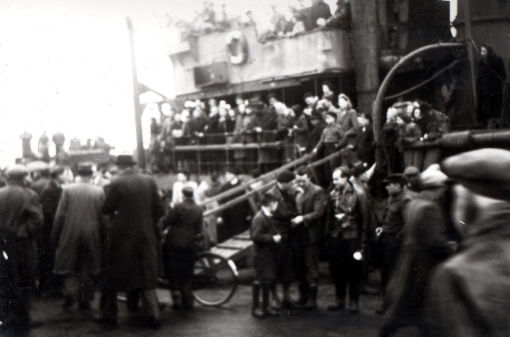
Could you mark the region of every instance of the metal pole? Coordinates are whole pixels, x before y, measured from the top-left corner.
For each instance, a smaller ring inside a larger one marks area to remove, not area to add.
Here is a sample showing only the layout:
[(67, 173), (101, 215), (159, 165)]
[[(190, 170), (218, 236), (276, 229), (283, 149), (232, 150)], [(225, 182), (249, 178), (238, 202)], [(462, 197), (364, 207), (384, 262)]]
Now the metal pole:
[(463, 5), (464, 13), (465, 38), (467, 45), (468, 58), (469, 62), (470, 72), (470, 76), (472, 91), (472, 97), (474, 106), (476, 111), (478, 102), (477, 98), (476, 85), (476, 79), (474, 62), (474, 58), (472, 42), (471, 17), (470, 4), (470, 0), (464, 0), (464, 7)]
[(131, 57), (132, 68), (133, 90), (133, 96), (135, 112), (135, 124), (136, 128), (137, 148), (137, 157), (139, 165), (142, 170), (146, 170), (146, 164), (145, 153), (143, 145), (142, 131), (141, 118), (142, 111), (141, 110), (141, 106), (139, 102), (140, 89), (140, 85), (137, 78), (136, 63), (134, 43), (134, 32), (132, 22), (130, 18), (126, 16), (126, 21), (128, 29), (129, 34)]

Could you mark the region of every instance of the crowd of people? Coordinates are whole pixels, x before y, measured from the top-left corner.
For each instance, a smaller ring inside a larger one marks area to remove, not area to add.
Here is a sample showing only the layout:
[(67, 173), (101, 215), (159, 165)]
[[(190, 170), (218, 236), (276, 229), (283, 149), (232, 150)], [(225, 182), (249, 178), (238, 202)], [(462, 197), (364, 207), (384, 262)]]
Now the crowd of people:
[[(335, 288), (335, 296), (327, 310), (348, 310), (352, 313), (358, 313), (360, 293), (367, 264), (377, 262), (381, 269), (382, 304), (377, 313), (386, 316), (378, 335), (382, 337), (393, 336), (403, 327), (413, 326), (418, 329), (420, 336), (496, 336), (506, 334), (510, 328), (506, 319), (510, 308), (500, 300), (509, 292), (507, 269), (509, 265), (507, 251), (508, 187), (507, 166), (510, 162), (510, 151), (486, 148), (466, 152), (446, 158), (439, 164), (433, 164), (423, 171), (413, 166), (407, 167), (403, 173), (391, 174), (384, 179), (388, 197), (383, 212), (374, 214), (374, 203), (366, 184), (370, 176), (343, 165), (334, 169), (329, 189), (325, 190), (311, 182), (310, 170), (302, 166), (294, 172), (284, 171), (277, 177), (277, 185), (263, 196), (260, 210), (254, 217), (251, 230), (255, 248), (256, 281), (253, 286), (253, 305), (252, 314), (256, 317), (278, 316), (276, 308), (316, 310), (318, 286), (317, 278), (318, 256), (321, 250), (326, 254)], [(271, 305), (277, 283), (282, 285), (282, 301), (280, 306)], [(299, 297), (297, 302), (293, 301), (288, 290), (293, 282), (298, 283)], [(262, 290), (262, 301), (258, 298)]]
[[(482, 149), (456, 155), (424, 169), (409, 166), (401, 173), (392, 174), (383, 179), (388, 195), (383, 211), (379, 213), (368, 185), (374, 169), (341, 158), (340, 163), (333, 163), (329, 187), (323, 189), (315, 179), (313, 168), (301, 166), (294, 171), (278, 171), (275, 184), (255, 201), (259, 211), (255, 213), (246, 208), (239, 214), (222, 214), (225, 227), (233, 227), (242, 215), (249, 220), (254, 248), (253, 317), (278, 316), (278, 310), (316, 310), (319, 287), (319, 258), (322, 253), (326, 257), (335, 288), (335, 297), (330, 299), (328, 310), (348, 310), (353, 313), (359, 312), (361, 287), (369, 270), (375, 266), (381, 269), (381, 306), (377, 313), (387, 315), (379, 336), (391, 336), (403, 326), (414, 325), (426, 336), (495, 335), (508, 330), (506, 315), (510, 310), (498, 299), (507, 294), (506, 225), (509, 151), (496, 149)], [(74, 182), (62, 185), (62, 170), (57, 167), (41, 171), (34, 181), (26, 182), (30, 172), (23, 166), (15, 165), (6, 172), (6, 185), (0, 189), (0, 240), (2, 272), (0, 318), (3, 329), (32, 327), (29, 299), (35, 284), (40, 294), (61, 294), (63, 308), (70, 311), (77, 304), (81, 310), (89, 310), (97, 285), (101, 291), (99, 324), (109, 329), (118, 327), (117, 292), (127, 292), (128, 310), (136, 312), (141, 298), (144, 311), (137, 321), (147, 327), (158, 328), (161, 323), (156, 289), (160, 275), (158, 246), (162, 248), (165, 277), (169, 280), (174, 310), (193, 310), (191, 291), (192, 264), (200, 242), (209, 234), (204, 229), (203, 208), (197, 204), (200, 188), (186, 177), (179, 178), (173, 189), (172, 202), (166, 207), (154, 178), (138, 171), (132, 156), (119, 155), (110, 176), (98, 181), (90, 164), (82, 163), (77, 167)], [(210, 186), (204, 195), (213, 195), (240, 185), (236, 172), (228, 172), (223, 182)], [(291, 288), (296, 283), (300, 298), (293, 299)], [(449, 311), (459, 312), (460, 319), (450, 317)], [(336, 115), (329, 111), (330, 123), (334, 123)], [(238, 227), (226, 237), (246, 229)], [(479, 317), (493, 317), (482, 322)], [(459, 291), (468, 287), (473, 291)]]
[(213, 2), (204, 1), (202, 10), (196, 13), (194, 19), (189, 22), (182, 21), (182, 20), (169, 18), (169, 24), (178, 28), (181, 32), (181, 37), (184, 39), (194, 36), (206, 34), (217, 31), (225, 31), (250, 26), (256, 26), (260, 42), (276, 38), (295, 35), (318, 28), (329, 27), (337, 27), (348, 30), (351, 29), (351, 13), (349, 0), (337, 0), (337, 9), (332, 13), (328, 4), (322, 0), (313, 0), (311, 6), (306, 6), (303, 1), (299, 1), (294, 5), (288, 6), (286, 13), (282, 13), (274, 4), (271, 8), (271, 13), (268, 25), (259, 25), (250, 9), (243, 15), (234, 18), (228, 11), (225, 4), (221, 4), (221, 9), (216, 10)]
[[(169, 159), (175, 145), (191, 144), (246, 143), (279, 140), (286, 140), (283, 162), (295, 159), (310, 151), (328, 154), (337, 149), (346, 148), (346, 154), (351, 162), (358, 160), (369, 163), (373, 161), (372, 131), (370, 117), (354, 109), (349, 97), (342, 93), (335, 97), (330, 85), (327, 81), (322, 85), (323, 93), (320, 98), (309, 92), (304, 94), (304, 109), (299, 104), (289, 107), (273, 94), (267, 95), (267, 104), (259, 94), (247, 99), (237, 96), (235, 108), (223, 100), (209, 99), (207, 105), (199, 100), (185, 102), (182, 112), (170, 112), (161, 115), (160, 122), (154, 117), (151, 122), (150, 168), (155, 172), (166, 172), (171, 169)], [(243, 167), (245, 163), (253, 160), (246, 151), (237, 151), (234, 155), (237, 166)]]

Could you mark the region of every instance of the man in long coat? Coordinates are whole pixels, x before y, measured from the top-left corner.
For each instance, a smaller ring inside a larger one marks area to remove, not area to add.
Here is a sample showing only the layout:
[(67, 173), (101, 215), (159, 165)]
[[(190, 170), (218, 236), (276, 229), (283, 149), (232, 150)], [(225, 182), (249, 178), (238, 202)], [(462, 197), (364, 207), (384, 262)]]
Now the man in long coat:
[[(7, 281), (5, 273), (0, 274), (0, 311), (2, 327), (28, 327), (32, 325), (29, 313), (30, 305), (30, 294), (33, 284), (33, 265), (35, 250), (34, 239), (42, 227), (43, 219), (41, 208), (37, 194), (25, 186), (24, 178), (29, 174), (25, 167), (18, 164), (8, 170), (8, 185), (0, 189), (0, 238), (2, 245), (2, 258), (8, 266), (8, 272), (10, 276)], [(4, 293), (6, 288), (11, 291)]]
[(426, 170), (420, 177), (421, 190), (407, 205), (404, 212), (404, 225), (401, 251), (387, 289), (387, 296), (390, 316), (379, 332), (379, 336), (384, 337), (393, 336), (399, 328), (410, 325), (418, 327), (422, 336), (428, 336), (428, 327), (426, 323), (425, 305), (430, 285), (430, 279), (434, 269), (454, 251), (448, 241), (446, 221), (441, 210), (441, 206), (438, 202), (441, 198), (441, 194), (446, 192), (443, 185), (445, 181), (430, 181), (426, 176), (430, 170)]
[(54, 271), (56, 275), (62, 275), (64, 279), (64, 308), (70, 308), (77, 299), (81, 309), (88, 309), (94, 294), (94, 282), (100, 270), (101, 258), (101, 234), (104, 229), (104, 223), (101, 212), (105, 196), (102, 188), (92, 184), (93, 171), (91, 164), (79, 164), (77, 182), (65, 187), (59, 202), (52, 232), (52, 241), (56, 246)]
[(158, 194), (157, 185), (153, 177), (142, 174), (134, 167), (136, 163), (130, 155), (119, 155), (116, 162), (121, 172), (105, 189), (106, 197), (103, 207), (103, 213), (110, 216), (110, 223), (106, 231), (103, 275), (104, 279), (103, 300), (103, 314), (100, 322), (112, 328), (117, 325), (117, 312), (116, 299), (118, 291), (134, 291), (141, 290), (143, 298), (143, 303), (148, 325), (152, 327), (159, 327), (159, 310), (156, 290), (158, 279), (158, 258), (160, 234), (157, 227), (157, 222), (164, 213), (164, 206)]

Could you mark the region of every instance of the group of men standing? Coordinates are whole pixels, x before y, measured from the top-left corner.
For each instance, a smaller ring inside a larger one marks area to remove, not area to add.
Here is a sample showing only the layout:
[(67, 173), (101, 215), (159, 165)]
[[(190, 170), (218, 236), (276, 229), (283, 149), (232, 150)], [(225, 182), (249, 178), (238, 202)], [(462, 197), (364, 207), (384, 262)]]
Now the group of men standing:
[[(119, 155), (116, 161), (120, 174), (103, 188), (93, 184), (92, 179), (93, 172), (91, 164), (79, 164), (76, 181), (61, 188), (58, 184), (58, 179), (49, 179), (39, 195), (26, 185), (25, 177), (29, 174), (24, 166), (17, 165), (8, 170), (8, 185), (0, 189), (0, 221), (1, 265), (3, 282), (0, 286), (0, 321), (3, 328), (29, 328), (33, 325), (29, 313), (30, 306), (29, 298), (36, 279), (35, 267), (36, 241), (42, 253), (39, 277), (40, 290), (49, 291), (58, 288), (55, 275), (61, 280), (64, 298), (63, 307), (68, 310), (77, 302), (80, 309), (89, 310), (95, 287), (98, 283), (102, 286), (101, 307), (101, 317), (98, 322), (109, 328), (117, 326), (117, 292), (124, 291), (128, 293), (128, 309), (136, 309), (140, 295), (142, 299), (144, 314), (138, 321), (149, 327), (159, 327), (159, 305), (156, 293), (159, 275), (160, 233), (158, 222), (165, 212), (165, 207), (159, 195), (155, 179), (139, 172), (135, 167), (136, 163), (131, 156)], [(201, 224), (201, 218), (194, 222)]]
[[(251, 232), (255, 247), (255, 263), (256, 279), (254, 283), (252, 314), (257, 317), (271, 316), (277, 314), (272, 307), (280, 308), (280, 303), (270, 306), (269, 294), (276, 294), (275, 288), (278, 282), (282, 285), (283, 300), (281, 306), (285, 309), (301, 308), (309, 310), (316, 310), (319, 279), (319, 257), (322, 247), (328, 258), (331, 274), (335, 281), (336, 297), (335, 303), (329, 306), (327, 310), (341, 310), (347, 307), (346, 290), (349, 289), (349, 311), (356, 313), (359, 307), (359, 288), (362, 277), (362, 267), (361, 256), (367, 238), (368, 222), (369, 218), (366, 198), (361, 185), (355, 187), (351, 180), (353, 174), (346, 166), (334, 169), (332, 189), (328, 192), (312, 182), (312, 172), (310, 168), (299, 167), (295, 174), (289, 171), (283, 171), (278, 174), (276, 185), (263, 195), (261, 210), (253, 218)], [(299, 298), (297, 302), (291, 301), (290, 288), (292, 282), (298, 282)], [(262, 289), (262, 303), (258, 300)]]

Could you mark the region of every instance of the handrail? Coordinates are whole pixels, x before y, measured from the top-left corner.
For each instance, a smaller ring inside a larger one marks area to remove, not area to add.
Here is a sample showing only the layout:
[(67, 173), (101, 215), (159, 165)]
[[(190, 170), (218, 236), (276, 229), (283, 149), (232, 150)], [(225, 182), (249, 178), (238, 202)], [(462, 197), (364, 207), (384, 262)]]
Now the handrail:
[[(252, 196), (265, 190), (271, 187), (276, 183), (276, 179), (273, 178), (271, 181), (253, 190), (235, 198), (213, 209), (206, 211), (203, 216), (205, 217), (213, 215), (246, 200)], [(221, 197), (215, 200), (214, 201), (222, 199), (226, 197), (227, 192), (231, 192), (229, 195), (239, 192), (255, 182), (261, 180), (261, 176), (260, 178), (254, 179), (249, 182), (222, 193), (212, 198), (207, 199), (202, 202), (202, 205), (210, 202), (217, 197)], [(328, 161), (340, 156), (340, 150), (328, 156), (311, 163), (308, 167), (315, 167), (323, 164)], [(264, 175), (267, 176), (276, 175), (276, 173), (291, 163), (283, 166)], [(313, 155), (308, 154), (304, 157), (311, 158)], [(234, 192), (230, 191), (237, 190)]]
[(289, 169), (293, 167), (301, 164), (313, 158), (313, 154), (308, 154), (304, 156), (286, 164), (276, 169), (251, 180), (233, 188), (207, 199), (204, 200), (199, 204), (204, 205), (214, 202), (217, 202), (221, 200), (229, 197), (235, 194), (243, 191), (251, 185), (262, 180), (265, 180), (269, 178), (273, 178), (281, 171)]

